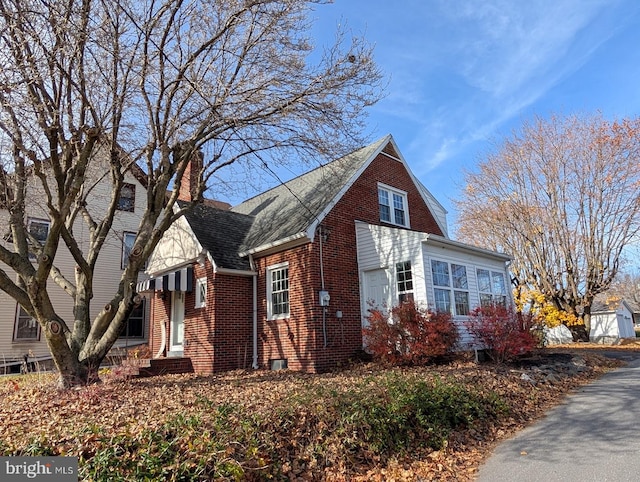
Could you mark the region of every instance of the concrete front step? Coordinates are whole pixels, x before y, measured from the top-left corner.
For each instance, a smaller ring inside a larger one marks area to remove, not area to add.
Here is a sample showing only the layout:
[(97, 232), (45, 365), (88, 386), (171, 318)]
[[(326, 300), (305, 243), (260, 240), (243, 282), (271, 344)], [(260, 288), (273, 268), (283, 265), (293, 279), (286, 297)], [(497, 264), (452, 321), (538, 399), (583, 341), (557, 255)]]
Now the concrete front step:
[(139, 371), (138, 377), (147, 377), (171, 374), (176, 374), (193, 373), (194, 371), (191, 359), (187, 357), (168, 357), (166, 358), (157, 358), (145, 360), (140, 360)]

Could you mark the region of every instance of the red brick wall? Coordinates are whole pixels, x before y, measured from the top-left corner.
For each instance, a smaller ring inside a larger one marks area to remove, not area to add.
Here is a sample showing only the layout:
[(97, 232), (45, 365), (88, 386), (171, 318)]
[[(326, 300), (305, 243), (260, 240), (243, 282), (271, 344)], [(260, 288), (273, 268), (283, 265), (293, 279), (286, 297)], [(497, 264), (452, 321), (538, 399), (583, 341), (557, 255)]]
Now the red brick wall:
[(253, 345), (252, 338), (253, 315), (252, 300), (253, 296), (252, 277), (218, 274), (216, 277), (214, 290), (216, 313), (214, 344), (215, 349), (214, 368), (215, 372), (242, 368), (250, 368), (252, 364)]
[[(355, 219), (380, 225), (377, 187), (379, 182), (407, 192), (411, 230), (443, 235), (435, 219), (425, 204), (403, 164), (381, 154), (373, 161), (322, 222), (328, 236), (323, 244), (323, 265), (325, 288), (332, 297), (323, 322), (323, 309), (318, 302), (318, 293), (322, 285), (320, 274), (320, 245), (318, 235), (313, 243), (284, 252), (256, 259), (256, 266), (259, 272), (258, 293), (260, 302), (259, 306), (260, 366), (268, 368), (271, 359), (287, 358), (289, 369), (311, 371), (323, 371), (345, 362), (362, 348), (359, 275), (356, 256)], [(289, 261), (290, 295), (290, 318), (282, 320), (267, 320), (266, 295), (266, 271), (268, 266)], [(337, 311), (343, 312), (341, 319), (336, 316)]]
[[(422, 199), (409, 174), (402, 163), (380, 154), (372, 162), (362, 174), (358, 180), (347, 192), (331, 212), (329, 215), (353, 225), (353, 220), (358, 220), (374, 224), (387, 224), (380, 222), (379, 213), (377, 183), (380, 182), (403, 191), (407, 192), (410, 229), (414, 231), (443, 235), (435, 219)], [(322, 223), (329, 223), (328, 219)]]
[[(282, 252), (255, 259), (258, 276), (258, 354), (260, 368), (269, 368), (271, 360), (286, 358), (290, 369), (314, 372), (323, 371), (345, 362), (362, 348), (359, 275), (356, 256), (355, 219), (380, 225), (377, 186), (378, 181), (407, 192), (410, 225), (412, 230), (443, 235), (434, 218), (424, 203), (403, 164), (382, 154), (373, 161), (322, 222), (327, 235), (322, 247), (325, 289), (330, 293), (331, 299), (323, 320), (323, 308), (319, 306), (318, 293), (322, 286), (320, 271), (320, 240), (318, 235), (312, 243)], [(208, 279), (206, 308), (194, 309), (195, 293), (187, 294), (185, 302), (185, 356), (190, 357), (196, 372), (204, 373), (250, 367), (252, 360), (252, 278), (248, 277), (214, 274), (208, 261), (205, 267), (194, 266), (196, 279), (206, 275)], [(282, 320), (267, 320), (267, 267), (283, 262), (289, 262), (290, 304), (290, 317)], [(169, 319), (167, 301), (154, 311), (154, 315)], [(155, 333), (150, 338), (153, 344), (160, 342)], [(342, 312), (342, 319), (336, 316), (337, 310)]]
[[(320, 289), (317, 259), (313, 260), (313, 245), (305, 245), (297, 248), (255, 260), (258, 273), (258, 314), (259, 326), (258, 333), (260, 341), (259, 348), (259, 364), (261, 368), (270, 368), (270, 360), (287, 358), (289, 369), (317, 372), (318, 347), (322, 342), (321, 318), (318, 318), (317, 295), (316, 291)], [(267, 270), (269, 266), (289, 261), (289, 299), (291, 316), (287, 319), (267, 320)]]
[[(215, 276), (210, 262), (206, 261), (204, 266), (193, 264), (194, 272), (193, 289), (191, 293), (186, 293), (185, 300), (184, 343), (184, 356), (191, 358), (195, 373), (213, 373), (214, 346), (213, 342), (215, 319), (210, 314), (215, 313), (216, 307), (214, 293)], [(207, 296), (205, 306), (201, 308), (195, 308), (195, 295), (197, 287), (197, 279), (207, 277)]]

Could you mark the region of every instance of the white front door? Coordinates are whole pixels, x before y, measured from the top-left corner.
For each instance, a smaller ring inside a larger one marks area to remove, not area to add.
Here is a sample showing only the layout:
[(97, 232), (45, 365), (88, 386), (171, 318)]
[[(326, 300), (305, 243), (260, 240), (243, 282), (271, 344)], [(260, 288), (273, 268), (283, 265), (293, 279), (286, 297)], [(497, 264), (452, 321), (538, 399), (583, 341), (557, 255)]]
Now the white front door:
[(170, 333), (170, 346), (169, 348), (171, 352), (183, 352), (184, 328), (184, 316), (185, 312), (184, 308), (184, 292), (178, 291), (172, 291), (172, 298), (171, 322)]
[(367, 318), (368, 310), (377, 308), (380, 309), (389, 309), (391, 304), (388, 277), (385, 269), (376, 269), (378, 270), (366, 271), (364, 274), (364, 295), (363, 318)]

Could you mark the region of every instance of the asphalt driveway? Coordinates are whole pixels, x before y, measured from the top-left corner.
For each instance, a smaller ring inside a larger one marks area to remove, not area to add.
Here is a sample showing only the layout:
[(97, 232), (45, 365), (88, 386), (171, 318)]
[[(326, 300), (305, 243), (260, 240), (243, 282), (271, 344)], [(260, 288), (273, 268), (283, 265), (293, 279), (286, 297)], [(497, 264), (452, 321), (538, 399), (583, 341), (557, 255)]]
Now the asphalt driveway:
[(525, 482), (530, 481), (580, 481), (640, 481), (640, 359), (634, 358), (628, 365), (607, 374), (590, 385), (583, 387), (562, 404), (549, 412), (546, 417), (498, 446), (479, 471), (478, 482), (511, 481)]

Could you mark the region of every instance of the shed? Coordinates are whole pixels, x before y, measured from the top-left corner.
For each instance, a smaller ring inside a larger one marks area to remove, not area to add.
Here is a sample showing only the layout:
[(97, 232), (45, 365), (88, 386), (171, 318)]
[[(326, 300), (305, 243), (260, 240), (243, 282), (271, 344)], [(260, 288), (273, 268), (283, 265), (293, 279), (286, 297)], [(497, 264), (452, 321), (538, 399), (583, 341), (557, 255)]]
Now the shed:
[(628, 303), (623, 299), (613, 301), (603, 302), (596, 300), (592, 306), (590, 337), (591, 342), (607, 344), (614, 344), (625, 338), (635, 338), (635, 333), (633, 319), (633, 311)]

